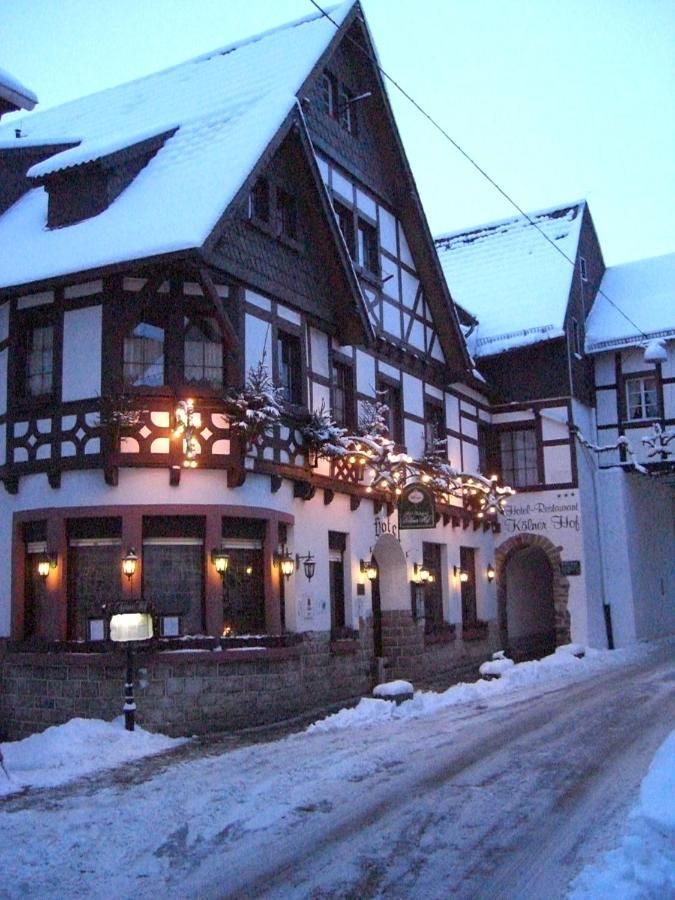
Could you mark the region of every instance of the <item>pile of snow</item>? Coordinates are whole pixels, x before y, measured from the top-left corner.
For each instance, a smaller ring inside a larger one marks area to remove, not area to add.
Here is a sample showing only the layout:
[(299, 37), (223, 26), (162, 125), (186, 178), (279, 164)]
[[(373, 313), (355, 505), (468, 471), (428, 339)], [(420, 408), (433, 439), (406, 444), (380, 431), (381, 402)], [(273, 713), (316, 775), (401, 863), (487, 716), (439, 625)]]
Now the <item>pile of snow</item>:
[(500, 677), (515, 665), (514, 661), (506, 657), (505, 651), (500, 651), (493, 653), (492, 659), (480, 665), (479, 670), (479, 674), (484, 677), (491, 677), (496, 678)]
[(75, 718), (63, 725), (49, 727), (44, 732), (31, 735), (23, 740), (1, 744), (6, 774), (0, 769), (0, 796), (16, 792), (28, 787), (50, 787), (63, 784), (71, 780), (167, 750), (186, 742), (185, 738), (174, 739), (160, 734), (154, 734), (137, 727), (133, 732), (125, 730), (123, 716), (111, 722), (93, 719)]
[(415, 692), (413, 686), (410, 682), (403, 680), (396, 680), (379, 684), (373, 689), (373, 695), (378, 698), (385, 698), (387, 699), (403, 695), (411, 695)]
[(585, 898), (616, 897), (626, 900), (630, 898), (675, 897), (675, 764), (675, 731), (673, 731), (658, 750), (642, 783), (638, 803), (629, 816), (626, 831), (619, 847), (605, 854), (601, 861), (586, 867), (572, 883), (568, 897), (574, 900)]
[(442, 693), (416, 691), (412, 700), (400, 705), (389, 699), (363, 699), (354, 708), (342, 710), (310, 725), (308, 732), (323, 732), (382, 723), (388, 720), (413, 719), (431, 716), (441, 709), (464, 704), (483, 702), (519, 690), (554, 682), (581, 680), (623, 664), (641, 651), (638, 647), (627, 650), (597, 650), (577, 644), (569, 644), (556, 649), (555, 653), (542, 659), (515, 664), (498, 653), (497, 658), (484, 665), (499, 668), (499, 678), (481, 679), (473, 683), (458, 683)]

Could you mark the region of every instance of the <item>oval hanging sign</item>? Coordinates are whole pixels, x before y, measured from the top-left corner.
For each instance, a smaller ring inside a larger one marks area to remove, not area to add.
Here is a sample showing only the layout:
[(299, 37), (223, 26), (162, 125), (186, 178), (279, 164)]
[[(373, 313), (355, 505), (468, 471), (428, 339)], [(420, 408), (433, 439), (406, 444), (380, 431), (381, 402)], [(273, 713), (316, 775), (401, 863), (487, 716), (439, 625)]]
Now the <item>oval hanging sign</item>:
[(434, 495), (431, 490), (421, 483), (413, 483), (404, 488), (399, 498), (398, 504), (399, 520), (399, 529), (434, 528), (436, 523)]

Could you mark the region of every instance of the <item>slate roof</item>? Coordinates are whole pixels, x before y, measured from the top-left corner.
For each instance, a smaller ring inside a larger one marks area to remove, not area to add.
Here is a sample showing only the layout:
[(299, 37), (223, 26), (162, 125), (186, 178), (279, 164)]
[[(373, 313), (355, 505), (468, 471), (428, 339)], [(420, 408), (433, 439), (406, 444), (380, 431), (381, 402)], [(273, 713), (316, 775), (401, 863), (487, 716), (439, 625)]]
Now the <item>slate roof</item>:
[(675, 253), (610, 267), (605, 271), (600, 289), (607, 297), (598, 292), (586, 322), (586, 351), (591, 352), (645, 343), (647, 338), (675, 338)]
[[(318, 13), (298, 21), (201, 56), (175, 67), (24, 118), (21, 126), (27, 145), (80, 141), (78, 145), (32, 167), (31, 177), (39, 177), (94, 160), (153, 136), (178, 129), (124, 191), (100, 214), (64, 228), (47, 230), (47, 194), (41, 186), (29, 190), (0, 219), (0, 246), (19, 246), (21, 251), (0, 257), (0, 287), (19, 285), (130, 260), (201, 247), (294, 106), (297, 92), (335, 35), (335, 26)], [(0, 126), (0, 147), (16, 147), (24, 138), (13, 138), (13, 126)], [(331, 18), (340, 25), (353, 7), (352, 0), (331, 10)]]
[[(443, 271), (454, 301), (478, 319), (479, 325), (469, 338), (469, 351), (477, 358), (564, 335), (563, 328), (574, 268), (522, 215), (438, 236), (435, 243)], [(573, 261), (576, 257), (585, 202), (581, 201), (531, 213), (530, 217), (549, 238)]]

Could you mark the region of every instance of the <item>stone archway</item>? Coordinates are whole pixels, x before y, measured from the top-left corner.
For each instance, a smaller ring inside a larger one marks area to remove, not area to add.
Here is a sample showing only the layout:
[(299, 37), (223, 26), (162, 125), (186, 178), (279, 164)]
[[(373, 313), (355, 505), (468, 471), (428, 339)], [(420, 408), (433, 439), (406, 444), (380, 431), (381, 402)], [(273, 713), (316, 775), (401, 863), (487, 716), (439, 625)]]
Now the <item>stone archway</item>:
[(504, 646), (508, 648), (509, 638), (507, 607), (507, 569), (514, 558), (526, 551), (537, 552), (550, 568), (550, 589), (553, 608), (553, 623), (555, 634), (555, 646), (571, 642), (571, 620), (568, 606), (569, 594), (569, 582), (561, 572), (561, 553), (562, 547), (554, 545), (549, 539), (539, 535), (520, 534), (509, 538), (495, 550), (495, 561), (497, 592), (497, 603), (500, 639)]
[(371, 552), (378, 566), (378, 576), (372, 587), (374, 652), (380, 659), (378, 674), (379, 680), (384, 680), (384, 659), (395, 677), (403, 677), (397, 669), (402, 658), (409, 657), (419, 650), (421, 638), (412, 617), (410, 587), (407, 577), (406, 558), (400, 543), (393, 535), (385, 533), (379, 537)]

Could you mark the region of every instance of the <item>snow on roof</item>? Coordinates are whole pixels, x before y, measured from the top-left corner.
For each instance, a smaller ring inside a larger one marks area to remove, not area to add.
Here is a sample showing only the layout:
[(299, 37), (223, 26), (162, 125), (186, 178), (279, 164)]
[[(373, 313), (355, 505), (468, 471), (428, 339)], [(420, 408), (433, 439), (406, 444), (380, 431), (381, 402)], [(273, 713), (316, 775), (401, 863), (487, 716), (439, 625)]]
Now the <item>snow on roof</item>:
[[(41, 187), (26, 192), (0, 219), (0, 246), (21, 246), (21, 253), (5, 254), (0, 262), (0, 287), (22, 284), (97, 267), (201, 246), (296, 103), (296, 94), (336, 32), (333, 24), (319, 13), (134, 81), (25, 118), (21, 128), (29, 141), (37, 143), (80, 135), (82, 144), (33, 169), (43, 174), (61, 167), (83, 163), (137, 142), (139, 136), (156, 135), (180, 126), (148, 164), (104, 212), (70, 226), (47, 230), (47, 195)], [(354, 3), (350, 0), (331, 11), (332, 20), (341, 25)], [(0, 126), (0, 144), (10, 143), (11, 126)]]
[(675, 338), (675, 253), (610, 267), (606, 270), (598, 293), (586, 322), (586, 351), (590, 352), (646, 343), (646, 338)]
[(27, 109), (32, 109), (38, 101), (37, 96), (14, 76), (0, 67), (0, 96), (4, 97), (20, 107)]
[[(435, 240), (440, 261), (453, 298), (467, 310), (477, 317), (480, 323), (475, 333), (474, 355), (483, 356), (561, 336), (574, 268), (523, 215), (480, 226), (439, 236)], [(580, 201), (529, 214), (539, 229), (571, 260), (575, 261), (585, 202)]]

